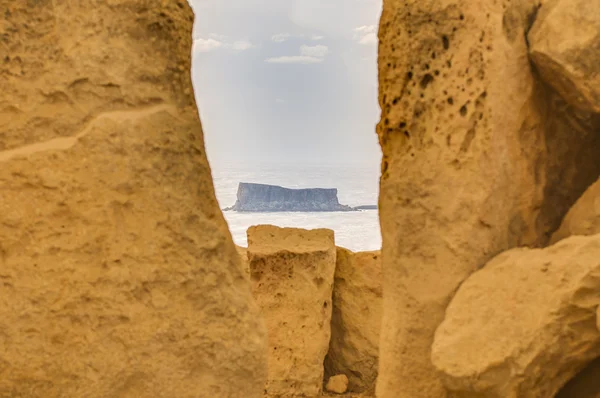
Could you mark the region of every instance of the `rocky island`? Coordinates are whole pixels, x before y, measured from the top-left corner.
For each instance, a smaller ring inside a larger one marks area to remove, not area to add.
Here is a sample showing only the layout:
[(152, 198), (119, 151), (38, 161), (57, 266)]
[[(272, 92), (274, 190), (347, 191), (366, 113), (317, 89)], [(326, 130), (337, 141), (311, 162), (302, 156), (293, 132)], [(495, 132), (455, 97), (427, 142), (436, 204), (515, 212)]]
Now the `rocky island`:
[(238, 187), (237, 200), (234, 206), (224, 209), (225, 211), (230, 210), (244, 212), (323, 212), (346, 211), (356, 211), (357, 209), (339, 203), (337, 195), (337, 189), (333, 188), (328, 189), (320, 188), (296, 189), (285, 188), (280, 186), (241, 182)]

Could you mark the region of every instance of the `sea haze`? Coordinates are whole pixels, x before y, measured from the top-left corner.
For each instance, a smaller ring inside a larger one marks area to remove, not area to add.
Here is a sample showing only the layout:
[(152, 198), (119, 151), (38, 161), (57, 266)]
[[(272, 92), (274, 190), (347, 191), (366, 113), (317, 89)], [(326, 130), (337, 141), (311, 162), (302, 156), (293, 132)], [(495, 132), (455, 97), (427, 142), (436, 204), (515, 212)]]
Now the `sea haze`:
[[(301, 165), (279, 164), (246, 165), (224, 164), (213, 166), (213, 176), (217, 198), (221, 208), (232, 206), (235, 202), (239, 182), (259, 183), (282, 186), (288, 188), (337, 188), (340, 203), (352, 206), (377, 204), (379, 180), (379, 165), (360, 166), (354, 165)], [(275, 213), (242, 213), (230, 211), (224, 212), (235, 243), (242, 246), (247, 246), (246, 230), (252, 225), (269, 224), (284, 227), (293, 227), (310, 229), (319, 228), (328, 228), (335, 231), (336, 244), (354, 251), (380, 250), (381, 246), (381, 238), (377, 210), (355, 212)]]

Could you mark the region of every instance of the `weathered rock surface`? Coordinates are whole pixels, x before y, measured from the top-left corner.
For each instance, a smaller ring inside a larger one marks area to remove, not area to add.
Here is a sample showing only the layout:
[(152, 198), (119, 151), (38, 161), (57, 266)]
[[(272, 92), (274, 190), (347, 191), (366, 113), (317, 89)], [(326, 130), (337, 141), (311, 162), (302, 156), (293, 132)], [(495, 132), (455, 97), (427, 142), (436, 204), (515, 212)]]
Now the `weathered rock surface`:
[(343, 248), (338, 248), (337, 253), (333, 300), (333, 310), (331, 326), (331, 339), (328, 353), (325, 362), (325, 373), (326, 377), (342, 373), (349, 377), (349, 391), (356, 392), (373, 392), (377, 376), (378, 352), (382, 310), (382, 289), (381, 260), (380, 252), (363, 252), (355, 253)]
[(261, 397), (266, 373), (265, 334), (234, 246), (214, 194), (190, 78), (190, 59), (193, 15), (186, 1), (162, 1), (119, 0), (86, 2), (1, 0), (0, 45), (0, 346), (0, 396), (10, 397)]
[(338, 394), (343, 394), (347, 391), (348, 387), (349, 380), (347, 376), (343, 374), (339, 374), (331, 377), (329, 379), (326, 386), (326, 390)]
[(237, 200), (233, 207), (224, 210), (231, 210), (243, 212), (314, 212), (349, 211), (353, 211), (353, 208), (340, 204), (337, 197), (337, 189), (324, 189), (320, 188), (298, 189), (293, 189), (270, 185), (250, 183), (240, 183), (238, 187)]
[(248, 266), (248, 257), (247, 248), (236, 245), (236, 250), (239, 256), (243, 271), (244, 270), (248, 276), (250, 272)]
[(588, 111), (600, 112), (600, 0), (549, 0), (544, 2), (528, 35), (530, 46), (531, 58), (545, 81), (553, 87), (572, 105)]
[(561, 387), (600, 354), (600, 334), (596, 326), (596, 310), (600, 302), (600, 234), (589, 237), (571, 237), (545, 249), (513, 249), (498, 256), (464, 282), (448, 307), (445, 319), (436, 332), (432, 353), (433, 363), (440, 372), (453, 397), (481, 397), (498, 398), (515, 397), (532, 398), (553, 397)]
[(380, 398), (437, 398), (445, 396), (445, 390), (430, 360), (434, 332), (443, 319), (447, 304), (462, 281), (496, 254), (519, 245), (545, 245), (571, 206), (600, 173), (600, 140), (598, 116), (573, 109), (531, 72), (526, 35), (540, 3), (534, 0), (446, 0), (434, 2), (409, 0), (384, 2), (379, 32), (379, 99), (382, 115), (377, 129), (383, 153), (379, 206), (383, 243), (384, 304), (377, 393)]
[(588, 189), (569, 211), (565, 217), (558, 231), (553, 234), (551, 241), (553, 243), (570, 236), (575, 235), (592, 235), (600, 233), (600, 179)]
[(268, 396), (292, 397), (297, 396), (317, 397), (322, 392), (324, 371), (323, 362), (329, 346), (332, 305), (332, 292), (334, 279), (336, 252), (333, 231), (325, 229), (307, 230), (262, 225), (248, 228), (248, 258), (253, 294), (266, 321), (268, 333), (268, 378), (265, 389)]

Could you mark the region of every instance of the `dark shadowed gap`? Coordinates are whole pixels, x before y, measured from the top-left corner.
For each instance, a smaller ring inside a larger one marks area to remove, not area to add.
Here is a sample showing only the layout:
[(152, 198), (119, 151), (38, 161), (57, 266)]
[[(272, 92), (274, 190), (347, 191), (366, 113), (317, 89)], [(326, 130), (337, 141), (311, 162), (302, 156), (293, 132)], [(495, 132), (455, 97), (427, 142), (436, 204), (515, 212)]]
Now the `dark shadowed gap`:
[(573, 378), (556, 394), (555, 398), (596, 398), (600, 397), (600, 358), (593, 361)]

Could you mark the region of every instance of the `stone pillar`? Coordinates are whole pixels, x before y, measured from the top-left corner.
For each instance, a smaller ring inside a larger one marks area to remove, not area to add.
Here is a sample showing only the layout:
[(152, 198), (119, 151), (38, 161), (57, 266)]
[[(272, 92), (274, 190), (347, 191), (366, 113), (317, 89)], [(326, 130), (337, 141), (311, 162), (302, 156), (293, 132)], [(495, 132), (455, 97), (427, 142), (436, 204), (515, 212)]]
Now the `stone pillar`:
[(526, 33), (535, 17), (539, 1), (443, 0), (438, 1), (406, 0), (384, 0), (379, 36), (379, 98), (382, 114), (377, 129), (383, 152), (379, 207), (383, 240), (384, 303), (377, 396), (381, 398), (439, 398), (447, 394), (430, 360), (433, 335), (443, 318), (447, 304), (462, 281), (494, 255), (510, 247), (545, 244), (570, 206), (598, 175), (589, 170), (597, 170), (598, 136), (590, 134), (587, 122), (572, 123), (571, 110), (536, 78), (529, 61)]
[(186, 1), (113, 0), (109, 1), (40, 1), (0, 0), (3, 18), (0, 24), (0, 345), (0, 395), (36, 397), (261, 397), (266, 374), (265, 333), (225, 222), (216, 202), (190, 77), (193, 14)]
[(316, 397), (322, 392), (324, 368), (323, 363), (329, 347), (332, 306), (332, 293), (336, 261), (336, 252), (333, 231), (324, 229), (308, 230), (262, 225), (248, 229), (248, 257), (253, 293), (267, 324), (268, 336), (268, 379), (265, 389), (268, 397), (293, 397), (297, 396)]

